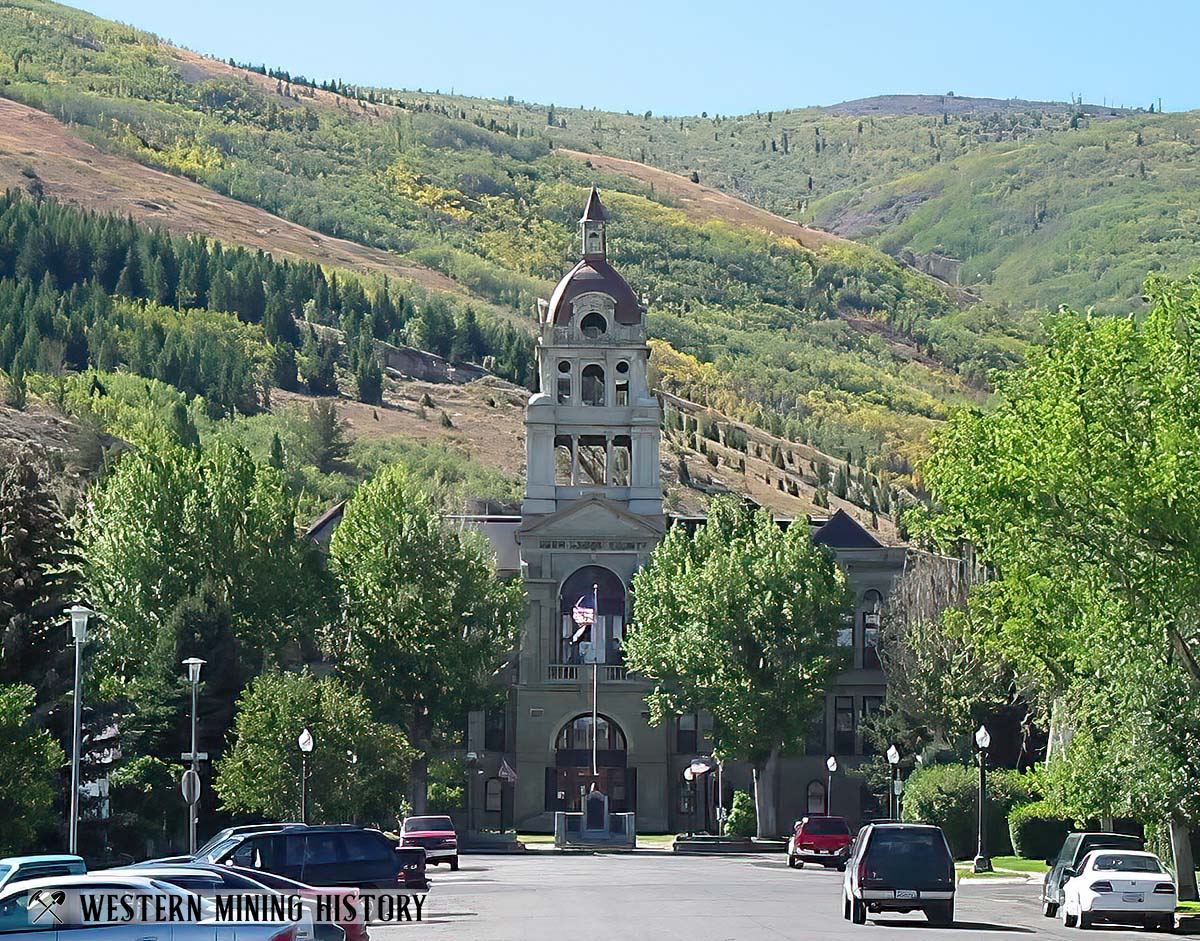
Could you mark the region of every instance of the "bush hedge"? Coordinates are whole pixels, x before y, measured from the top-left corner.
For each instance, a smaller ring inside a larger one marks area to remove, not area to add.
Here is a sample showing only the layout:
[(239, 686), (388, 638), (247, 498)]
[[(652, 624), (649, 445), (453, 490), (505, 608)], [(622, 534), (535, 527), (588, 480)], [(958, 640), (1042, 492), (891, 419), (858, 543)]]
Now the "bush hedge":
[(1048, 859), (1059, 852), (1067, 835), (1073, 827), (1073, 821), (1060, 806), (1050, 800), (1040, 800), (1014, 806), (1008, 816), (1010, 838), (1014, 853), (1025, 859)]
[(756, 836), (757, 831), (756, 809), (753, 798), (745, 791), (738, 790), (734, 792), (731, 809), (725, 822), (725, 834), (732, 837), (749, 838)]
[[(907, 821), (920, 821), (937, 825), (943, 829), (955, 859), (973, 858), (977, 847), (978, 769), (970, 765), (954, 764), (922, 766), (907, 779), (903, 800), (903, 818)], [(1031, 778), (1014, 770), (1000, 769), (988, 773), (988, 851), (990, 855), (1006, 855), (1012, 852), (1007, 821), (1008, 813), (1014, 805), (1031, 802), (1036, 796)]]

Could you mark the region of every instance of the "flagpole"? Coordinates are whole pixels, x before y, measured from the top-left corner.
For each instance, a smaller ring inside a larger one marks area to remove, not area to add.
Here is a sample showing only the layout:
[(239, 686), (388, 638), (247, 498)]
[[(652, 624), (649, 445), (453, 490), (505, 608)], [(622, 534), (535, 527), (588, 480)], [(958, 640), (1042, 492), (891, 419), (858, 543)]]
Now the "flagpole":
[(592, 702), (592, 763), (593, 777), (598, 779), (598, 759), (597, 750), (598, 728), (597, 702), (598, 698), (598, 659), (596, 647), (599, 624), (598, 601), (598, 583), (593, 584), (593, 612), (592, 643), (593, 665)]

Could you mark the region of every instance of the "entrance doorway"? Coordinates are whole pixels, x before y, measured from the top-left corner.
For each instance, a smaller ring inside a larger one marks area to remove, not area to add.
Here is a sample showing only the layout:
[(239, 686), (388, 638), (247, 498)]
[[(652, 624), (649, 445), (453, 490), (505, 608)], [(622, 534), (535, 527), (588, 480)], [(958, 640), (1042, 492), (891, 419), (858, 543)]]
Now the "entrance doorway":
[[(636, 769), (628, 767), (625, 736), (618, 725), (608, 716), (598, 714), (594, 728), (591, 713), (578, 716), (566, 723), (559, 732), (555, 745), (555, 767), (552, 771), (557, 809), (572, 812), (582, 812), (586, 795), (595, 787), (608, 797), (610, 813), (636, 811)], [(593, 775), (592, 762), (593, 733), (595, 734), (597, 773)]]

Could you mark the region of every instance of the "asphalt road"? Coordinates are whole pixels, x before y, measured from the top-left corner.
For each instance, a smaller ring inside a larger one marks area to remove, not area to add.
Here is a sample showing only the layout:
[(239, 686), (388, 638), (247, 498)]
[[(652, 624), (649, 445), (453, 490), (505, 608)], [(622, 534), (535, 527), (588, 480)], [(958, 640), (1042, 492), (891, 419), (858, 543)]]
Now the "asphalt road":
[[(1041, 916), (1037, 886), (988, 884), (981, 879), (960, 885), (956, 906), (956, 924), (949, 928), (930, 928), (922, 914), (868, 916), (867, 926), (855, 926), (841, 918), (841, 873), (813, 867), (789, 871), (783, 857), (680, 857), (662, 853), (595, 855), (561, 855), (537, 853), (520, 856), (468, 856), (456, 874), (443, 867), (430, 867), (433, 888), (423, 908), (423, 923), (371, 928), (371, 941), (395, 941), (416, 936), (525, 941), (594, 941), (677, 938), (692, 941), (735, 939), (841, 939), (900, 938), (915, 930), (927, 939), (997, 939), (1001, 937), (1081, 938), (1083, 933)], [(1155, 936), (1120, 928), (1097, 928), (1087, 934), (1100, 940)]]

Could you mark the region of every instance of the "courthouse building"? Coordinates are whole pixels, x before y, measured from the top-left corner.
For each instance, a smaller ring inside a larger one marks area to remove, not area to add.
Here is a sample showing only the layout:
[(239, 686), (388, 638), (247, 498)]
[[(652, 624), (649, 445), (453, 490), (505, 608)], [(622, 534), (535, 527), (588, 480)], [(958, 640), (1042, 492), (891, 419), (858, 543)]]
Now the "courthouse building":
[[(482, 530), (494, 544), (501, 575), (522, 578), (529, 604), (518, 650), (510, 665), (506, 707), (470, 715), (465, 745), (470, 767), (470, 827), (552, 831), (555, 810), (581, 810), (581, 800), (597, 777), (592, 772), (592, 682), (596, 682), (598, 787), (609, 797), (610, 811), (635, 811), (639, 832), (674, 832), (715, 826), (715, 774), (688, 781), (683, 773), (695, 757), (711, 754), (711, 722), (706, 715), (684, 715), (667, 724), (651, 727), (645, 699), (650, 684), (625, 669), (621, 641), (632, 617), (631, 581), (671, 525), (697, 525), (703, 521), (664, 515), (660, 474), (660, 407), (647, 382), (648, 355), (643, 305), (607, 259), (607, 215), (594, 188), (581, 219), (582, 258), (538, 306), (537, 389), (526, 406), (527, 479), (520, 516), (457, 517), (461, 523)], [(862, 718), (881, 705), (885, 684), (878, 657), (878, 613), (904, 562), (905, 549), (884, 545), (851, 517), (840, 511), (829, 518), (780, 524), (811, 526), (813, 539), (832, 548), (853, 589), (856, 613), (837, 638), (844, 664), (802, 754), (779, 761), (778, 819), (782, 828), (807, 812), (835, 812), (856, 819), (874, 808), (859, 779), (850, 773), (869, 749), (860, 732)], [(596, 611), (589, 644), (574, 644), (573, 606), (594, 594)], [(733, 788), (750, 789), (750, 770), (740, 763), (727, 763), (722, 773), (726, 806)], [(831, 753), (839, 759), (831, 808), (827, 803), (825, 761)]]

